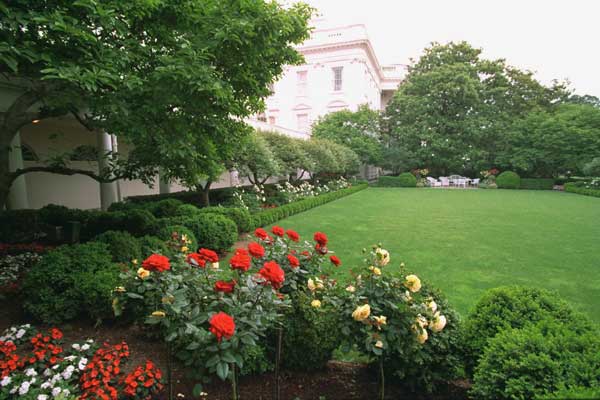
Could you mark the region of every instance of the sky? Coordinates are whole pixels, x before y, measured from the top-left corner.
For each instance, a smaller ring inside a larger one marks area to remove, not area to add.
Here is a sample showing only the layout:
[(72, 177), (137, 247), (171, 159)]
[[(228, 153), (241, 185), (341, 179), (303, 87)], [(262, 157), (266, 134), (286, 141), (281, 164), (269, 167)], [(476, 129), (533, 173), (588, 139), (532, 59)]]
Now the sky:
[(509, 64), (519, 68), (534, 71), (541, 82), (548, 84), (554, 79), (570, 81), (572, 90), (581, 95), (588, 94), (600, 97), (600, 0), (424, 0), (303, 0), (317, 9), (329, 24), (365, 24), (380, 64), (407, 64), (411, 58), (418, 58), (424, 48), (434, 41), (443, 43), (464, 40), (483, 50), (483, 56), (487, 58), (505, 58)]

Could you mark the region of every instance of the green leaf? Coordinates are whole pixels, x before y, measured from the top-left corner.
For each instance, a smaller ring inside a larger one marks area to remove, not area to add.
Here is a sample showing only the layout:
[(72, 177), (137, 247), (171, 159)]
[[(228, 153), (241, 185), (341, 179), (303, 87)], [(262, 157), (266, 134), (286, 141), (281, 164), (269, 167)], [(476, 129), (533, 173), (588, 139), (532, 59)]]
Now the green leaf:
[(219, 354), (215, 354), (214, 356), (209, 359), (206, 363), (206, 367), (209, 368), (213, 367), (214, 366), (220, 362), (220, 356)]
[(217, 364), (216, 371), (217, 374), (223, 381), (227, 379), (229, 371), (229, 364), (220, 362), (222, 363), (220, 363)]
[(228, 363), (235, 363), (236, 361), (236, 360), (232, 353), (228, 351), (221, 354), (221, 360), (222, 360)]
[(198, 383), (193, 387), (193, 393), (192, 393), (194, 397), (200, 397), (200, 393), (203, 391), (203, 387), (202, 384)]

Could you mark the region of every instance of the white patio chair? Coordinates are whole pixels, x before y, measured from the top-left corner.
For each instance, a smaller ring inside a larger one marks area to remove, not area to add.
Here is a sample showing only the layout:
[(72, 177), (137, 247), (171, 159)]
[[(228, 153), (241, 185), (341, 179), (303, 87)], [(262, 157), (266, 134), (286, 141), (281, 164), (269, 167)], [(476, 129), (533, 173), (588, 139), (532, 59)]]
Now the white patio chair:
[(471, 186), (476, 186), (477, 188), (480, 182), (480, 178), (476, 178), (471, 180)]
[(442, 187), (448, 187), (450, 186), (450, 182), (448, 177), (440, 177), (439, 179)]
[(428, 182), (430, 187), (439, 187), (442, 185), (441, 182), (436, 179), (432, 177), (426, 177), (426, 178)]
[(456, 179), (456, 185), (457, 187), (461, 187), (466, 188), (467, 179), (465, 178), (460, 178)]

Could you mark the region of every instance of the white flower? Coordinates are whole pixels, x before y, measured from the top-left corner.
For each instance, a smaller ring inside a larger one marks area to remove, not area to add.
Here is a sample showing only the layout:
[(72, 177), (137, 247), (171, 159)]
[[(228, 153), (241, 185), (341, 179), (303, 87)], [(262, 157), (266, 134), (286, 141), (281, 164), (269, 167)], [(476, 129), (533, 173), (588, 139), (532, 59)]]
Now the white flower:
[(78, 351), (80, 351), (81, 347), (79, 344), (76, 343), (72, 345), (72, 348)]
[(19, 329), (16, 334), (16, 338), (19, 339), (24, 336), (23, 335), (27, 332), (23, 329)]
[(52, 385), (52, 383), (48, 381), (45, 382), (40, 385), (41, 389), (47, 389), (51, 387)]
[(48, 395), (44, 394), (40, 394), (39, 396), (38, 394), (37, 400), (48, 400)]
[(63, 393), (65, 398), (66, 398), (70, 395), (70, 391), (67, 389), (65, 389), (61, 392)]
[(4, 387), (11, 383), (11, 378), (9, 376), (5, 376), (0, 382), (0, 386)]
[(52, 390), (52, 396), (57, 397), (61, 392), (62, 391), (60, 387), (57, 387)]
[(81, 350), (83, 351), (87, 351), (90, 347), (90, 345), (88, 344), (83, 344), (85, 345), (81, 346)]
[(21, 385), (18, 390), (19, 395), (23, 396), (24, 395), (28, 393), (30, 385), (30, 382), (26, 381), (24, 381)]
[(69, 356), (65, 357), (65, 360), (70, 361), (72, 361), (76, 359), (78, 357), (74, 355)]
[(26, 370), (25, 373), (26, 376), (36, 376), (37, 374), (37, 372), (32, 368), (30, 368)]
[(86, 366), (88, 361), (87, 358), (82, 358), (79, 362), (78, 366), (79, 370), (84, 370)]

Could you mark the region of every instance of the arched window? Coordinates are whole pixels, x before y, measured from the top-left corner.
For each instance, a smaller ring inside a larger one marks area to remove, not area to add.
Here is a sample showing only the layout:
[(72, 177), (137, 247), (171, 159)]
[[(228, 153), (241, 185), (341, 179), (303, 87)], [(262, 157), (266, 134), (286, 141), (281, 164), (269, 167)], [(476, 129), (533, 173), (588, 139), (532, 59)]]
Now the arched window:
[(35, 162), (39, 161), (39, 158), (32, 148), (28, 145), (23, 143), (20, 146), (22, 154), (22, 157), (23, 161), (35, 161)]

